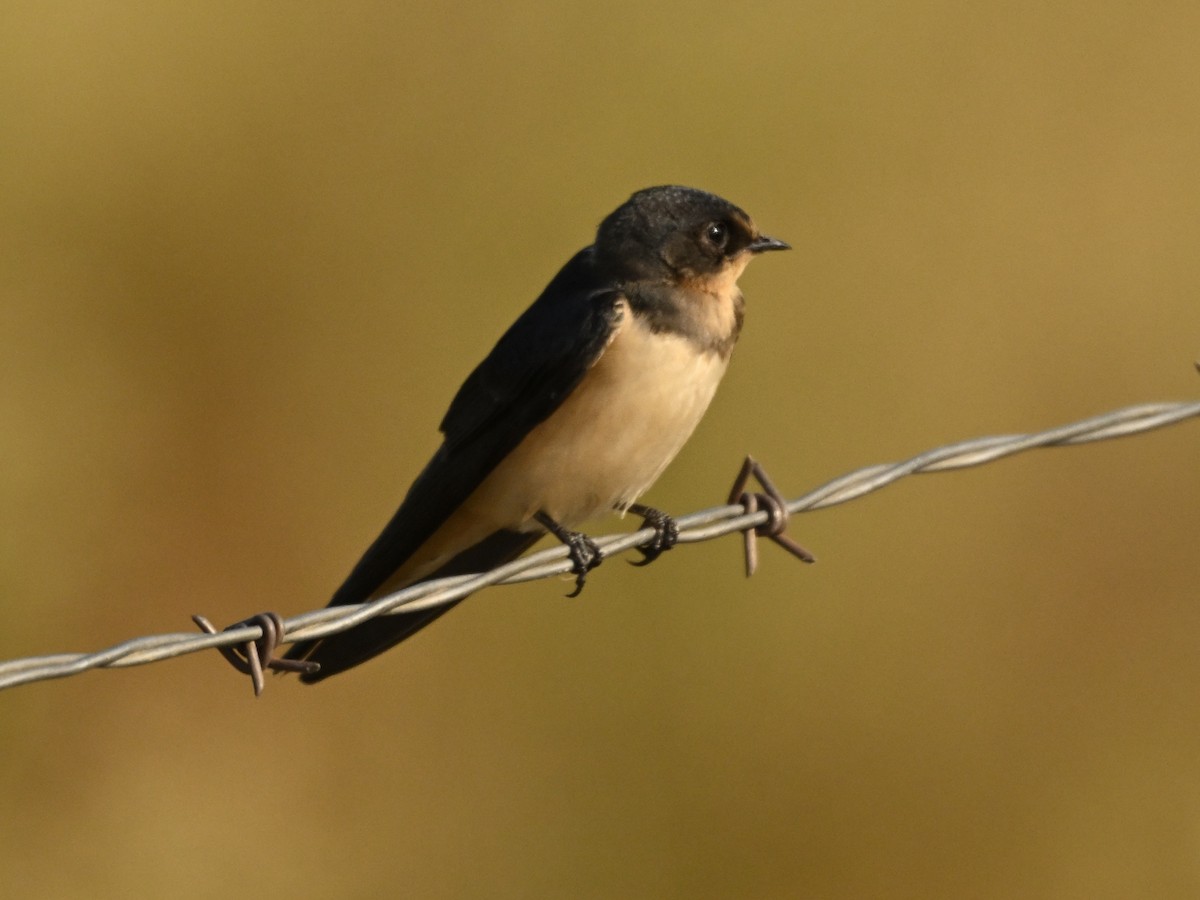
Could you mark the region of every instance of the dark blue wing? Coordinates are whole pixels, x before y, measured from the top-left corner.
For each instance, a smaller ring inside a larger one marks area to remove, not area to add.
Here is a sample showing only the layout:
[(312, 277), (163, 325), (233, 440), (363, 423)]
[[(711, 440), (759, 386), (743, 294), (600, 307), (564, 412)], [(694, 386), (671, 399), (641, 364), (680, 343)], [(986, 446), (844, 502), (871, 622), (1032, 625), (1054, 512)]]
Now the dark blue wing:
[(412, 486), (399, 509), (333, 597), (331, 605), (362, 602), (375, 591), (416, 551), (516, 445), (563, 402), (603, 351), (619, 318), (618, 292), (597, 275), (589, 247), (579, 253), (557, 274), (538, 299), (522, 314), (460, 388), (440, 426), (446, 440)]
[(598, 283), (590, 247), (579, 252), (557, 275), (538, 299), (517, 320), (459, 389), (439, 427), (445, 436), (445, 451), (452, 455), (474, 443), (504, 446), (492, 464), (499, 461), (529, 430), (556, 409), (602, 352), (618, 319), (615, 304), (619, 294), (612, 286)]

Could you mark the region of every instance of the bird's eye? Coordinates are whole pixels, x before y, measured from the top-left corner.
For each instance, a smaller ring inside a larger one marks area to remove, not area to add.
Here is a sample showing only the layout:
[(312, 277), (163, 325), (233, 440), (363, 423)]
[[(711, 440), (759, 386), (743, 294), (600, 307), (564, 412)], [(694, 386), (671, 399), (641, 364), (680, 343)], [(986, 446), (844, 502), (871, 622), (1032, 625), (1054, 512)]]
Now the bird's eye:
[(729, 230), (727, 225), (723, 222), (711, 222), (704, 227), (703, 234), (703, 239), (705, 243), (717, 250), (723, 252), (729, 239)]

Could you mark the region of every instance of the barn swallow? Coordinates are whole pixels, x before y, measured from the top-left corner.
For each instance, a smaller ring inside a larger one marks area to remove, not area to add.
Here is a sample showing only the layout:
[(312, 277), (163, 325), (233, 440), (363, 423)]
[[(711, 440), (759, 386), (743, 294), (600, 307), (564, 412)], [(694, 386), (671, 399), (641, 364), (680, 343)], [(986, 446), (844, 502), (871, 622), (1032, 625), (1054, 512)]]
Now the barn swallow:
[[(574, 527), (602, 513), (633, 511), (655, 529), (655, 539), (643, 552), (646, 563), (673, 544), (677, 531), (669, 516), (636, 502), (682, 448), (710, 403), (742, 328), (744, 301), (736, 281), (755, 254), (790, 248), (785, 242), (761, 234), (745, 211), (713, 194), (677, 185), (641, 189), (600, 223), (594, 243), (578, 252), (504, 335), (458, 391), (440, 425), (444, 442), (413, 484), (396, 513), (333, 596), (330, 606), (367, 602), (423, 580), (483, 571), (514, 559), (548, 532), (568, 546), (579, 589), (588, 570), (600, 562), (600, 550)], [(435, 608), (374, 618), (341, 633), (295, 645), (287, 657), (319, 663), (320, 669), (300, 676), (309, 684), (354, 667), (401, 642), (456, 604)]]

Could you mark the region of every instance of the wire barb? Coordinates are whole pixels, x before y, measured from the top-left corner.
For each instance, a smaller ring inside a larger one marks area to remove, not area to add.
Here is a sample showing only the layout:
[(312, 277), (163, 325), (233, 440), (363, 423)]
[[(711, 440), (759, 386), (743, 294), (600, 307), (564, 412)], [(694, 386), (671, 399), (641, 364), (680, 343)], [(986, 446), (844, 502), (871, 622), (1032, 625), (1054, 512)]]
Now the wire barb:
[[(250, 675), (255, 696), (260, 696), (265, 686), (263, 670), (310, 673), (320, 670), (319, 663), (300, 660), (292, 660), (275, 657), (274, 650), (281, 643), (286, 631), (282, 618), (275, 612), (263, 612), (227, 627), (225, 631), (258, 626), (262, 636), (239, 645), (216, 647), (223, 657), (240, 673)], [(215, 635), (220, 633), (205, 616), (192, 615), (193, 622), (206, 634)]]
[[(1036, 433), (986, 437), (937, 448), (902, 462), (870, 466), (848, 473), (782, 506), (791, 515), (851, 501), (911, 474), (939, 472), (983, 464), (1038, 447), (1071, 446), (1147, 432), (1200, 416), (1200, 402), (1144, 403)], [(409, 612), (447, 604), (494, 584), (511, 584), (556, 576), (575, 570), (564, 546), (526, 555), (482, 574), (458, 576), (420, 583), (369, 603), (318, 609), (281, 620), (282, 628), (275, 624), (275, 640), (285, 642), (313, 639), (344, 631), (373, 617), (401, 611)], [(0, 662), (0, 689), (75, 675), (96, 668), (117, 668), (145, 664), (213, 648), (226, 648), (258, 642), (265, 634), (262, 623), (250, 620), (251, 624), (233, 625), (221, 632), (200, 624), (205, 633), (172, 633), (136, 637), (92, 653), (61, 653)], [(678, 518), (678, 543), (694, 543), (766, 525), (780, 514), (755, 502), (753, 511), (737, 502)], [(652, 526), (637, 531), (596, 538), (596, 544), (607, 557), (628, 550), (655, 538)], [(281, 668), (268, 653), (264, 659), (255, 649), (259, 668)], [(251, 654), (238, 661), (251, 668)]]
[[(817, 560), (810, 552), (785, 534), (790, 516), (787, 502), (759, 463), (747, 455), (730, 491), (728, 504), (741, 504), (748, 515), (755, 515), (761, 507), (767, 514), (766, 521), (755, 526), (747, 526), (743, 531), (746, 577), (752, 577), (758, 564), (757, 537), (762, 536), (768, 538), (805, 563), (812, 564)], [(746, 492), (744, 488), (752, 475), (764, 490), (760, 493)]]

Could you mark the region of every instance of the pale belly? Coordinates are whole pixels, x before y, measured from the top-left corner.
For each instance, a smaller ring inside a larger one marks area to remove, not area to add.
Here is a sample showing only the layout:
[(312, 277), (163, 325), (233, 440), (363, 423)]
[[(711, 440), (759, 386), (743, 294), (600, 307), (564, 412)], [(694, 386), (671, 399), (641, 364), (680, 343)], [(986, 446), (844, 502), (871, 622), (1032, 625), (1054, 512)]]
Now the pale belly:
[(504, 527), (523, 527), (540, 510), (567, 528), (618, 507), (625, 508), (652, 485), (688, 439), (710, 403), (728, 362), (714, 353), (700, 353), (681, 336), (654, 333), (633, 324), (620, 333), (574, 393), (508, 456), (469, 499), (467, 505), (502, 519)]
[(390, 587), (424, 577), (462, 550), (499, 529), (541, 530), (532, 517), (541, 511), (570, 529), (600, 514), (627, 507), (649, 488), (680, 450), (704, 414), (726, 369), (728, 359), (712, 352), (700, 352), (684, 338), (671, 334), (654, 334), (634, 320), (624, 326), (575, 391), (510, 453), (389, 583)]

